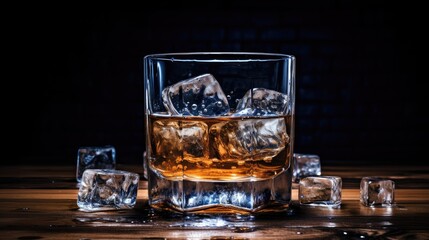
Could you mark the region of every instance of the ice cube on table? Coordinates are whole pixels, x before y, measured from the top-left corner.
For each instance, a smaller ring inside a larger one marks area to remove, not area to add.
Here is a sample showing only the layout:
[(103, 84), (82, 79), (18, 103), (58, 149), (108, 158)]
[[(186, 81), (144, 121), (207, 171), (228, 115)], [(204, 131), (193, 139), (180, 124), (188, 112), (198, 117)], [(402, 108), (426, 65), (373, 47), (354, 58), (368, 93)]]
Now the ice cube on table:
[(257, 116), (284, 115), (288, 113), (288, 96), (276, 91), (263, 88), (253, 88), (246, 92), (246, 93), (238, 103), (234, 116)]
[(362, 177), (360, 184), (360, 201), (364, 206), (377, 207), (389, 207), (394, 205), (394, 197), (395, 185), (394, 181), (386, 178), (376, 177)]
[(317, 206), (329, 207), (336, 208), (341, 205), (342, 178), (335, 176), (310, 176), (301, 179), (299, 183), (299, 191), (298, 195), (300, 204), (304, 205)]
[(321, 165), (320, 158), (318, 155), (312, 154), (308, 154), (294, 153), (293, 158), (293, 172), (292, 181), (297, 183), (301, 179), (304, 177), (311, 176), (320, 176), (321, 174)]
[(76, 178), (78, 182), (81, 182), (83, 172), (87, 169), (116, 169), (116, 149), (112, 146), (105, 146), (103, 147), (79, 147), (77, 155), (77, 163)]
[(245, 160), (260, 160), (269, 161), (285, 148), (290, 139), (286, 132), (286, 126), (284, 118), (273, 118), (269, 119), (256, 119), (232, 120), (212, 125), (209, 131), (212, 141), (212, 145), (219, 159), (224, 160), (238, 159)]
[(139, 177), (137, 173), (112, 169), (86, 169), (83, 174), (78, 194), (77, 204), (81, 211), (100, 211), (105, 210), (126, 209), (133, 208), (136, 202), (138, 189)]
[(181, 115), (204, 116), (218, 116), (227, 114), (230, 109), (228, 100), (217, 80), (210, 74), (204, 74), (199, 76), (184, 80), (165, 88), (162, 93), (163, 103), (170, 115)]

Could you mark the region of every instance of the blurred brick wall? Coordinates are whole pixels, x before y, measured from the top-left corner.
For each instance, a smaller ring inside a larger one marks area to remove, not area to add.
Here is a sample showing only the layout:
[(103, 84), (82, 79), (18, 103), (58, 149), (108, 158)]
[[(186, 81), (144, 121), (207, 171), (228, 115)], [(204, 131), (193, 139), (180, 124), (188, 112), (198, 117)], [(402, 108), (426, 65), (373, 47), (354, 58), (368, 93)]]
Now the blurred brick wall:
[[(201, 8), (189, 5), (170, 6), (160, 1), (156, 7), (137, 9), (130, 11), (90, 11), (80, 10), (65, 12), (45, 12), (38, 14), (24, 26), (23, 36), (32, 37), (32, 45), (35, 57), (30, 59), (37, 67), (22, 94), (29, 98), (26, 116), (32, 116), (29, 125), (19, 129), (27, 132), (24, 143), (27, 147), (22, 158), (29, 162), (57, 162), (74, 165), (77, 148), (81, 146), (111, 144), (117, 148), (118, 163), (141, 163), (144, 149), (143, 126), (143, 108), (142, 59), (145, 54), (164, 52), (204, 51), (245, 51), (285, 53), (295, 55), (297, 60), (296, 139), (295, 152), (319, 154), (326, 164), (365, 162), (375, 163), (410, 162), (421, 151), (419, 146), (424, 137), (423, 127), (429, 118), (419, 112), (416, 103), (424, 98), (415, 94), (417, 88), (416, 65), (416, 33), (408, 29), (409, 25), (419, 25), (417, 18), (401, 18), (404, 9), (388, 7), (383, 4), (355, 4), (350, 1), (329, 1), (321, 3), (304, 2), (287, 5), (265, 1), (260, 4), (249, 3), (244, 7), (238, 1), (212, 1)], [(16, 144), (23, 143), (16, 137)], [(31, 89), (42, 88), (36, 92)]]

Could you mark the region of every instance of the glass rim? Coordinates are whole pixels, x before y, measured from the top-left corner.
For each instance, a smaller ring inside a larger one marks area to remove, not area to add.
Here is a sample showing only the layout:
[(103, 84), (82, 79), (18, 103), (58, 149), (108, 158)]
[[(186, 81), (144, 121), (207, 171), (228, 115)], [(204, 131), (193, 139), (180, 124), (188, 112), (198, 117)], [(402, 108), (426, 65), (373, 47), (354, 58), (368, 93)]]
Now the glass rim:
[(150, 54), (143, 57), (146, 59), (150, 59), (162, 61), (191, 62), (250, 62), (273, 61), (279, 61), (289, 59), (295, 59), (295, 56), (290, 54), (263, 52), (209, 52), (182, 52), (160, 53)]

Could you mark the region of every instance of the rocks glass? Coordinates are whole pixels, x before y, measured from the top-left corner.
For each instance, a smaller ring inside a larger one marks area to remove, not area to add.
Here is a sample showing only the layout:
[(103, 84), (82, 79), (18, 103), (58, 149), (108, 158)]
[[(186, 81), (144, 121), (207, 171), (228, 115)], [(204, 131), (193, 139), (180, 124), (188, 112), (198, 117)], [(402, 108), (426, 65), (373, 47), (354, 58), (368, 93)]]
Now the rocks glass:
[(181, 53), (147, 55), (144, 59), (145, 128), (146, 136), (146, 161), (149, 197), (149, 203), (154, 209), (181, 212), (208, 213), (244, 213), (279, 212), (287, 210), (291, 198), (292, 172), (290, 165), (293, 153), (294, 132), (295, 56), (280, 54), (227, 52), (223, 53), (211, 52)]

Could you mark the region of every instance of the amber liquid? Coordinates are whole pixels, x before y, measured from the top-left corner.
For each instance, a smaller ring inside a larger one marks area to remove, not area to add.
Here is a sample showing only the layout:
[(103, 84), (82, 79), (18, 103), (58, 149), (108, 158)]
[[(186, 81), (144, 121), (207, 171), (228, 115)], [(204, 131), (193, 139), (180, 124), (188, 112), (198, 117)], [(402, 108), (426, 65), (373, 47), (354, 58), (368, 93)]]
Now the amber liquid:
[(164, 178), (174, 180), (186, 179), (197, 181), (239, 181), (260, 180), (272, 178), (289, 168), (289, 163), (291, 158), (293, 137), (292, 128), (292, 116), (236, 117), (229, 116), (212, 118), (156, 115), (150, 115), (149, 120), (149, 128), (148, 164), (149, 168)]

